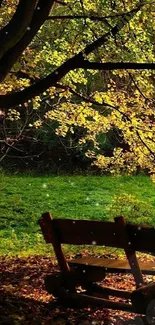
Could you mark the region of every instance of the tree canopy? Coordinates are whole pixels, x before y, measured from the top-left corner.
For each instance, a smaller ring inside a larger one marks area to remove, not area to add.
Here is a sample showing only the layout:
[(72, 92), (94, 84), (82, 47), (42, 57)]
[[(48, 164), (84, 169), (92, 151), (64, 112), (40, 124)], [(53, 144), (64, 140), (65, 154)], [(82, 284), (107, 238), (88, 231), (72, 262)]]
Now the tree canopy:
[(13, 148), (20, 152), (22, 151), (18, 144), (25, 138), (35, 141), (45, 138), (48, 129), (53, 129), (61, 141), (67, 138), (71, 147), (77, 146), (79, 151), (91, 159), (92, 163), (105, 171), (118, 172), (125, 170), (133, 172), (140, 168), (155, 174), (155, 135), (154, 88), (154, 76), (153, 72), (155, 68), (154, 51), (154, 19), (155, 5), (153, 1), (120, 0), (116, 1), (86, 0), (67, 0), (63, 1), (39, 0), (2, 0), (0, 4), (0, 20), (1, 24), (0, 37), (0, 79), (1, 83), (0, 90), (1, 149), (2, 153), (1, 159), (5, 158), (9, 151)]

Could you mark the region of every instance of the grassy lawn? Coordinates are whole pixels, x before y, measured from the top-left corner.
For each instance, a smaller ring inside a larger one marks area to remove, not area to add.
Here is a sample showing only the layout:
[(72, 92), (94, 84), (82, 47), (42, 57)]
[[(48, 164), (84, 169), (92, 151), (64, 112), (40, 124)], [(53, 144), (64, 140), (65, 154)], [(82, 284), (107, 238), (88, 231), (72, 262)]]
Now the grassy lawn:
[(51, 248), (44, 243), (37, 221), (41, 214), (46, 211), (50, 211), (54, 217), (90, 219), (112, 219), (115, 215), (123, 214), (133, 222), (147, 223), (151, 225), (155, 225), (155, 185), (148, 177), (142, 176), (131, 177), (127, 176), (116, 177), (112, 176), (60, 176), (54, 177), (6, 176), (0, 174), (0, 255), (7, 254), (12, 255), (45, 254), (50, 253)]

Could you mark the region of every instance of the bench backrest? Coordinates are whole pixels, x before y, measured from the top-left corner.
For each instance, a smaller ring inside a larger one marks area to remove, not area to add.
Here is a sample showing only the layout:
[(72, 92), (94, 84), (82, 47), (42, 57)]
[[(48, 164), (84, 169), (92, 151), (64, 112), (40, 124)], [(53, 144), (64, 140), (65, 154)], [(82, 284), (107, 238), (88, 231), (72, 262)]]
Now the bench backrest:
[[(51, 219), (51, 218), (49, 213), (44, 213), (41, 217), (39, 221), (45, 239), (47, 243), (53, 243), (53, 233), (57, 236), (58, 242), (62, 244), (83, 245), (110, 246), (108, 247), (124, 248), (124, 237), (122, 233), (121, 234), (120, 224), (116, 222), (95, 221), (85, 220), (61, 219)], [(139, 225), (126, 224), (125, 228), (128, 239), (128, 243), (135, 251), (155, 253), (155, 228), (151, 227), (146, 227)]]

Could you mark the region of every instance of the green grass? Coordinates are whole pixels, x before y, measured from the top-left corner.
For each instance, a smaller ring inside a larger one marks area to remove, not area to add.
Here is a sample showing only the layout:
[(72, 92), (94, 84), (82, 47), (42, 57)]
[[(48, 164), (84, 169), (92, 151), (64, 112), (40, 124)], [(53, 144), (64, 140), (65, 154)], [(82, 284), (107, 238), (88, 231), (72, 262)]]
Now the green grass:
[(61, 176), (41, 177), (19, 176), (12, 176), (0, 175), (0, 254), (21, 255), (50, 253), (51, 249), (49, 245), (45, 245), (41, 232), (37, 223), (38, 219), (43, 212), (48, 211), (55, 217), (90, 219), (107, 219), (111, 218), (115, 215), (122, 213), (134, 219), (142, 222), (148, 220), (148, 224), (155, 225), (155, 185), (148, 177), (142, 176), (131, 177), (127, 176), (116, 177), (112, 176)]

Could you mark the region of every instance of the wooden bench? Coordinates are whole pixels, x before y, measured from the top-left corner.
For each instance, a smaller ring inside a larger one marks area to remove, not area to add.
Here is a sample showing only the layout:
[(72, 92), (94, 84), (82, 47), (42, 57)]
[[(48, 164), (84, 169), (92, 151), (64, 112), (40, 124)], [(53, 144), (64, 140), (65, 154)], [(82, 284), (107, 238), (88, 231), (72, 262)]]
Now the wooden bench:
[[(143, 252), (147, 252), (155, 254), (155, 230), (154, 228), (137, 225), (126, 224), (124, 217), (122, 216), (115, 218), (114, 222), (95, 221), (85, 220), (61, 219), (53, 219), (48, 212), (41, 215), (39, 222), (45, 241), (52, 244), (59, 266), (61, 272), (50, 275), (45, 278), (45, 283), (47, 291), (52, 294), (62, 303), (69, 305), (81, 307), (89, 305), (100, 305), (104, 307), (138, 313), (145, 314), (149, 303), (155, 298), (155, 283), (148, 284), (144, 282), (143, 274), (155, 275), (155, 263), (151, 262), (145, 263), (139, 263), (136, 255), (136, 251)], [(66, 260), (62, 250), (62, 244), (79, 245), (92, 245), (112, 247), (124, 249), (126, 256), (126, 260), (106, 258), (79, 258), (69, 261)], [(103, 281), (107, 273), (132, 273), (135, 281), (136, 290), (132, 291), (119, 290), (112, 288), (101, 286), (95, 282)], [(120, 297), (129, 300), (122, 302), (112, 301), (109, 296)]]

